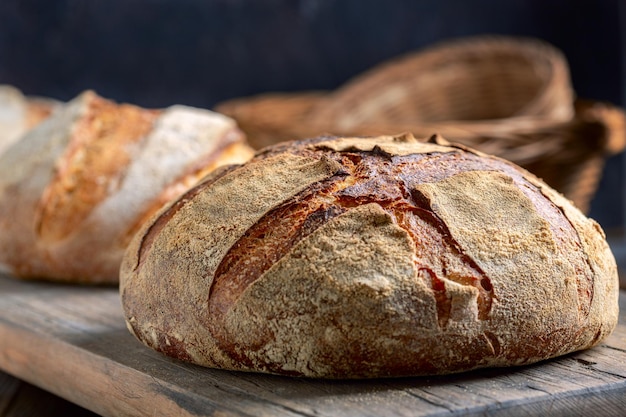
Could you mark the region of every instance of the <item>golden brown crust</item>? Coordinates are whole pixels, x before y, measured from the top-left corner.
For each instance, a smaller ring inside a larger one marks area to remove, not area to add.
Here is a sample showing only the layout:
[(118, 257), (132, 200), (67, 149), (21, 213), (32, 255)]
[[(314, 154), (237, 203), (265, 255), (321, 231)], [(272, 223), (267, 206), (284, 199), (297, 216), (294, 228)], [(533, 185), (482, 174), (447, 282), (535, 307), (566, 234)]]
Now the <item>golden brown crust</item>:
[[(456, 372), (482, 367), (530, 363), (595, 345), (613, 329), (617, 319), (617, 277), (615, 263), (598, 226), (538, 179), (510, 163), (456, 146), (434, 137), (424, 144), (407, 135), (395, 137), (363, 138), (317, 138), (264, 149), (250, 162), (217, 175), (173, 204), (135, 237), (125, 258), (121, 275), (122, 300), (130, 329), (144, 343), (171, 356), (208, 366), (313, 377), (346, 378), (392, 376)], [(277, 186), (295, 180), (299, 186)]]
[(59, 160), (55, 170), (55, 177), (47, 186), (41, 198), (36, 217), (36, 226), (39, 238), (45, 241), (61, 240), (74, 230), (76, 224), (83, 222), (93, 209), (111, 194), (111, 190), (118, 187), (132, 158), (132, 147), (137, 145), (149, 132), (160, 112), (123, 104), (119, 105), (94, 95), (87, 103), (85, 112), (73, 127), (65, 153)]
[(18, 277), (75, 282), (102, 283), (117, 283), (121, 258), (131, 236), (145, 220), (161, 207), (167, 199), (175, 198), (192, 186), (211, 170), (223, 164), (244, 162), (253, 154), (232, 120), (208, 111), (179, 106), (175, 106), (162, 110), (149, 110), (125, 104), (117, 104), (99, 97), (94, 92), (85, 92), (9, 148), (0, 159), (0, 262)]

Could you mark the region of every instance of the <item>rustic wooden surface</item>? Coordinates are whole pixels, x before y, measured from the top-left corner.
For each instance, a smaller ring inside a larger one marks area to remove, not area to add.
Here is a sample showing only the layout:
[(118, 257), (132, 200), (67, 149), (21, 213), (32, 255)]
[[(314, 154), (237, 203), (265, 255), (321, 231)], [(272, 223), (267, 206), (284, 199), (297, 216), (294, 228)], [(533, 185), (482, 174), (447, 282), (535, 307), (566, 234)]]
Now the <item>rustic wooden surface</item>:
[[(444, 377), (395, 379), (360, 381), (318, 381), (206, 369), (169, 359), (144, 347), (129, 334), (124, 325), (117, 290), (113, 288), (91, 288), (41, 283), (21, 282), (0, 274), (0, 369), (5, 372), (99, 414), (107, 416), (181, 416), (204, 415), (229, 416), (432, 416), (474, 415), (510, 416), (527, 415), (624, 415), (626, 408), (626, 293), (622, 294), (620, 324), (608, 340), (596, 348), (532, 366), (510, 369), (495, 369)], [(15, 378), (0, 374), (0, 395), (0, 416), (6, 415), (11, 391), (19, 388)]]

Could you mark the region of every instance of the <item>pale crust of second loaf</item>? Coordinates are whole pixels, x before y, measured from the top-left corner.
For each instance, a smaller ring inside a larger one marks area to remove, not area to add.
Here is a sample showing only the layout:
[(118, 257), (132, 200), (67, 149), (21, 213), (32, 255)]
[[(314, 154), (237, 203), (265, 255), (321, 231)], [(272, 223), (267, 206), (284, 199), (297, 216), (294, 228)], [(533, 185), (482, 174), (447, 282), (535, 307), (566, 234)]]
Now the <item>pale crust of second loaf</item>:
[(101, 98), (92, 92), (85, 92), (9, 148), (0, 160), (0, 263), (18, 277), (61, 281), (95, 283), (117, 283), (122, 255), (132, 235), (142, 223), (167, 201), (183, 193), (207, 173), (221, 165), (244, 162), (253, 154), (232, 120), (212, 112), (180, 106), (173, 106), (163, 110), (149, 110), (125, 104), (117, 104)]
[[(303, 190), (318, 188), (334, 179), (347, 193), (354, 182), (334, 160), (314, 155), (320, 149), (357, 154), (365, 152), (381, 155), (381, 164), (395, 156), (457, 154), (463, 159), (468, 152), (439, 139), (423, 144), (409, 137), (351, 138), (313, 142), (292, 155), (287, 144), (262, 153), (243, 167), (222, 171), (166, 209), (134, 237), (121, 268), (121, 295), (129, 329), (148, 346), (172, 356), (206, 366), (311, 377), (348, 378), (453, 373), (482, 367), (528, 364), (592, 346), (604, 339), (616, 326), (618, 286), (615, 262), (598, 224), (584, 216), (565, 199), (530, 174), (494, 157), (495, 164), (502, 169), (456, 170), (455, 166), (435, 168), (436, 174), (402, 179), (419, 211), (427, 207), (437, 221), (429, 222), (407, 210), (400, 219), (385, 203), (385, 191), (372, 185), (380, 201), (346, 206), (296, 243), (287, 252), (247, 283), (216, 285), (220, 263), (246, 241), (241, 238), (267, 214), (283, 205), (306, 200)], [(263, 264), (255, 251), (242, 263)], [(439, 239), (452, 243), (435, 247)]]
[(56, 109), (60, 107), (60, 103), (53, 99), (41, 98), (27, 97), (18, 89), (12, 86), (6, 85), (0, 85), (0, 155), (29, 130), (44, 120)]

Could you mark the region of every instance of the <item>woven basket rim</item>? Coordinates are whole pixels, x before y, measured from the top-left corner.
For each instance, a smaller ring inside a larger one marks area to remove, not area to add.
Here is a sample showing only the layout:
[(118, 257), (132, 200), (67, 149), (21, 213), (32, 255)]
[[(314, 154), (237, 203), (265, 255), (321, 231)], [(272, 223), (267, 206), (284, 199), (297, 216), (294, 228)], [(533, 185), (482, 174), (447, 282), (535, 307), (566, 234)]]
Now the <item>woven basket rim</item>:
[(553, 116), (563, 120), (570, 118), (573, 114), (572, 104), (574, 94), (570, 81), (568, 64), (562, 52), (542, 40), (526, 37), (515, 37), (496, 35), (482, 35), (471, 37), (446, 40), (420, 50), (409, 52), (378, 64), (350, 79), (329, 95), (328, 100), (311, 111), (310, 118), (312, 122), (323, 120), (336, 120), (338, 116), (352, 108), (349, 104), (361, 97), (372, 96), (374, 92), (380, 91), (391, 84), (398, 84), (399, 80), (415, 77), (432, 70), (442, 63), (454, 62), (460, 55), (483, 57), (486, 53), (495, 54), (507, 54), (512, 56), (527, 57), (530, 64), (548, 69), (549, 74), (545, 77), (540, 93), (518, 113), (523, 114), (546, 102), (557, 89), (562, 95), (558, 109)]

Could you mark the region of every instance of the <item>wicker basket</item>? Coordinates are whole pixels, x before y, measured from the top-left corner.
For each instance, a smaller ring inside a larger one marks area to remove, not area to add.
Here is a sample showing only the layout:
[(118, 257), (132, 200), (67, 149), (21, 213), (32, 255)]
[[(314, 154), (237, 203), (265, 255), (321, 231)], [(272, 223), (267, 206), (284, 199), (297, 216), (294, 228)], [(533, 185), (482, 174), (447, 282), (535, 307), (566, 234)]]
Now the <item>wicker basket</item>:
[(329, 104), (317, 109), (312, 122), (328, 123), (347, 129), (366, 123), (402, 122), (413, 123), (463, 120), (461, 121), (500, 119), (521, 116), (533, 116), (566, 120), (573, 115), (572, 100), (573, 96), (566, 63), (560, 52), (544, 43), (530, 39), (486, 38), (482, 37), (441, 44), (424, 51), (397, 58), (378, 66), (355, 78), (333, 93)]
[(567, 64), (561, 53), (550, 45), (537, 40), (503, 37), (479, 37), (446, 43), (386, 62), (356, 77), (335, 91), (269, 94), (229, 101), (216, 106), (216, 110), (235, 118), (247, 134), (252, 145), (259, 148), (276, 142), (324, 134), (345, 135), (373, 135), (411, 132), (416, 136), (427, 137), (437, 132), (448, 139), (512, 161), (530, 170), (569, 198), (583, 211), (587, 211), (598, 184), (606, 156), (622, 151), (626, 144), (625, 119), (621, 110), (607, 104), (575, 101)]
[(251, 97), (235, 99), (221, 103), (214, 109), (219, 112), (228, 115), (236, 120), (241, 128), (246, 134), (251, 145), (257, 149), (279, 142), (307, 136), (307, 126), (311, 132), (316, 132), (315, 128), (308, 124), (307, 116), (313, 108), (323, 102), (328, 93), (320, 91), (311, 91), (298, 93), (269, 93)]

